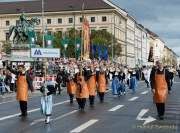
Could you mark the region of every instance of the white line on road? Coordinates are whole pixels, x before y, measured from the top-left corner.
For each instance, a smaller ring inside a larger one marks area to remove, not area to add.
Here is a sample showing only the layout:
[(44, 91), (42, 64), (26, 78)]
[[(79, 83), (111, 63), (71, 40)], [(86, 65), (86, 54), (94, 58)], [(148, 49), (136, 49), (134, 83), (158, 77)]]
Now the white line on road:
[[(74, 110), (70, 112), (62, 115), (54, 119), (49, 120), (51, 121), (55, 121), (63, 118), (73, 114), (77, 112), (79, 110)], [(42, 122), (46, 120), (43, 118), (35, 120), (29, 125), (32, 126), (40, 122)]]
[(95, 119), (91, 119), (93, 120), (90, 120), (87, 122), (74, 129), (69, 132), (72, 133), (80, 133), (81, 132), (90, 126), (94, 124), (100, 120)]
[(125, 106), (123, 105), (118, 105), (109, 110), (107, 111), (113, 112)]
[[(15, 114), (6, 116), (0, 118), (0, 122), (1, 121), (12, 118), (16, 117), (20, 115), (20, 113)], [(69, 102), (69, 100), (65, 100), (67, 101), (60, 102), (53, 105), (54, 106), (56, 106), (64, 104)], [(40, 108), (35, 108), (37, 109), (29, 110), (28, 113), (32, 113), (40, 110)]]
[(147, 94), (149, 91), (145, 91), (140, 94), (144, 95)]
[(132, 98), (127, 101), (134, 101), (140, 97), (132, 97)]

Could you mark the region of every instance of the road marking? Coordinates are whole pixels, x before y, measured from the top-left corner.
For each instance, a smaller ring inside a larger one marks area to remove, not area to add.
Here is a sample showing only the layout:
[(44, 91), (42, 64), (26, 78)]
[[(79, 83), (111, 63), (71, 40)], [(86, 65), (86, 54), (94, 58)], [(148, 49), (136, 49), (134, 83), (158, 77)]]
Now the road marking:
[[(49, 120), (51, 121), (56, 121), (63, 118), (71, 115), (77, 112), (79, 110), (74, 110), (70, 112), (62, 115), (54, 119)], [(30, 122), (30, 126), (32, 126), (39, 123), (40, 122), (42, 122), (46, 120), (43, 118), (35, 120), (31, 123)]]
[[(20, 115), (20, 113), (15, 114), (6, 116), (0, 118), (0, 122), (1, 121), (12, 118), (16, 117)], [(53, 105), (55, 107), (59, 105), (61, 105), (69, 102), (69, 100), (65, 100), (67, 101), (60, 102)], [(40, 108), (35, 108), (37, 109), (29, 110), (28, 113), (32, 113), (40, 110)]]
[(109, 110), (107, 111), (113, 112), (125, 106), (123, 105), (118, 105)]
[(137, 120), (144, 121), (146, 121), (142, 124), (145, 125), (152, 122), (156, 120), (156, 119), (150, 116), (146, 117), (148, 118), (143, 118), (143, 116), (150, 110), (148, 109), (142, 109), (138, 115), (136, 119)]
[(80, 133), (81, 132), (90, 126), (91, 126), (100, 120), (95, 119), (91, 119), (93, 120), (90, 120), (87, 122), (74, 129), (69, 132), (72, 133)]
[(132, 98), (127, 101), (134, 101), (140, 97), (132, 97)]
[(144, 95), (147, 94), (149, 91), (145, 91), (140, 94)]

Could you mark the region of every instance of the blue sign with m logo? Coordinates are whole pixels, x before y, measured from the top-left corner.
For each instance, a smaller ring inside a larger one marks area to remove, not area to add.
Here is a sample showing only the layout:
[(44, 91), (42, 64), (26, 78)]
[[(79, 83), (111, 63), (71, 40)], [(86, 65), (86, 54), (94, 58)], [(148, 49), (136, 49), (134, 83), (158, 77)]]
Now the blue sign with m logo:
[(40, 49), (36, 49), (34, 53), (34, 55), (42, 55), (42, 54)]

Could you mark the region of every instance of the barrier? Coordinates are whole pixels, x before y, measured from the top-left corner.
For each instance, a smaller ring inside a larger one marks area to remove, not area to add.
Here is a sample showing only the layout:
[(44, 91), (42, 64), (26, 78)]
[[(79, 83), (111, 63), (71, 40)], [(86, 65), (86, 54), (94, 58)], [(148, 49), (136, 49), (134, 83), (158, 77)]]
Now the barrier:
[[(33, 84), (33, 86), (35, 90), (40, 89), (40, 88), (43, 84), (44, 80), (44, 77), (34, 77)], [(56, 79), (56, 76), (55, 75), (53, 76), (48, 76), (47, 75), (46, 80), (54, 81), (55, 83)]]

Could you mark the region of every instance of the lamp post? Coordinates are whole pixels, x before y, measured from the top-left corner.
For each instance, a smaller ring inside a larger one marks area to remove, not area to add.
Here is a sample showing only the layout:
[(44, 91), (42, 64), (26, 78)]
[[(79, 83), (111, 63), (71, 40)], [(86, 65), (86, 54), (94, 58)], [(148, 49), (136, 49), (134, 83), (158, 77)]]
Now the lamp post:
[(45, 33), (44, 24), (44, 0), (42, 0), (42, 34), (43, 38), (42, 42), (43, 48), (45, 48), (45, 44), (44, 31)]

